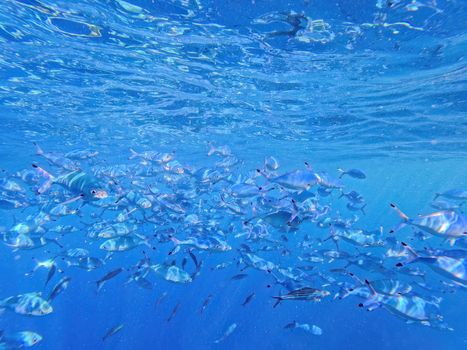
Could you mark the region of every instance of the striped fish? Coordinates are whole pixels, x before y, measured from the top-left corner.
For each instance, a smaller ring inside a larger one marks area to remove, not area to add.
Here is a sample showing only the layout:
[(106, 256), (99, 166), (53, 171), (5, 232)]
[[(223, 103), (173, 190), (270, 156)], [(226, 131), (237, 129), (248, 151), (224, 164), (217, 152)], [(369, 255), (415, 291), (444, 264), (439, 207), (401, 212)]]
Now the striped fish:
[(274, 306), (275, 308), (282, 300), (294, 300), (317, 301), (321, 301), (321, 299), (331, 294), (327, 291), (309, 287), (304, 287), (299, 289), (291, 291), (289, 293), (279, 296), (273, 296), (273, 298), (278, 300)]
[(410, 218), (405, 214), (395, 205), (391, 204), (392, 207), (404, 221), (399, 227), (400, 228), (407, 224), (417, 227), (430, 234), (446, 238), (450, 240), (452, 245), (456, 239), (462, 237), (467, 237), (467, 217), (454, 211), (440, 211), (425, 215), (421, 215), (413, 218)]
[(70, 172), (61, 176), (55, 177), (43, 169), (34, 164), (33, 167), (37, 170), (39, 174), (46, 178), (46, 182), (40, 186), (36, 193), (40, 194), (45, 192), (54, 184), (60, 185), (69, 191), (80, 196), (83, 200), (90, 201), (106, 198), (108, 194), (106, 190), (104, 190), (98, 179), (79, 170)]

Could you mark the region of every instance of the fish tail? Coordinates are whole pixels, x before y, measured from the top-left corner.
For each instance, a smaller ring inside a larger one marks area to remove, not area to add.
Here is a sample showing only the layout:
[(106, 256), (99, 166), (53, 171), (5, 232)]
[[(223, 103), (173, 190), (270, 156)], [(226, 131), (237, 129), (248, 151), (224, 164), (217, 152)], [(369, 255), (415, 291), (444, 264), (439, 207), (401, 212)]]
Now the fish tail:
[(49, 173), (45, 170), (38, 166), (34, 164), (31, 166), (36, 169), (38, 173), (46, 179), (46, 181), (36, 190), (37, 194), (41, 194), (47, 191), (52, 185), (55, 178)]
[(365, 204), (359, 209), (362, 211), (363, 215), (366, 215), (364, 208), (365, 208), (367, 204)]
[(139, 156), (139, 155), (136, 151), (131, 148), (129, 148), (129, 149), (131, 153), (131, 154), (128, 159), (130, 160), (135, 158)]
[(96, 281), (97, 289), (97, 293), (99, 293), (99, 292), (102, 288), (105, 282), (106, 281)]
[(207, 155), (210, 156), (214, 154), (217, 150), (213, 143), (211, 142), (208, 143), (209, 146), (209, 150)]
[(262, 170), (258, 168), (257, 170), (256, 168), (256, 172), (264, 177), (264, 178), (268, 179), (272, 176), (266, 171)]
[(338, 168), (337, 170), (340, 174), (339, 179), (340, 179), (346, 174), (345, 170), (341, 169), (343, 168)]
[(44, 152), (40, 146), (35, 142), (33, 142), (34, 145), (36, 149), (36, 155), (43, 155), (44, 153)]
[(273, 306), (273, 308), (275, 308), (282, 302), (283, 298), (279, 296), (273, 296), (274, 299), (277, 299), (276, 303)]
[(413, 248), (412, 248), (407, 244), (403, 242), (401, 242), (401, 243), (407, 252), (408, 252), (409, 256), (408, 260), (403, 263), (400, 263), (400, 262), (396, 264), (397, 267), (401, 267), (405, 265), (409, 264), (413, 262), (419, 258), (419, 256)]
[(400, 210), (395, 204), (391, 203), (390, 205), (402, 219), (406, 222), (409, 220), (409, 217)]

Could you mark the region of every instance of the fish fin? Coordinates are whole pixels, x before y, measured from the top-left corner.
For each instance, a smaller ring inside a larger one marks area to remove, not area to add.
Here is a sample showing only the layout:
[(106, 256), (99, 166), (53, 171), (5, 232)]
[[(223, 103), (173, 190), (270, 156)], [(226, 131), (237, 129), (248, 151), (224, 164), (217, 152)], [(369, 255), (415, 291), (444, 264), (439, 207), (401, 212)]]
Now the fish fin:
[(378, 294), (377, 292), (371, 284), (367, 279), (365, 279), (365, 283), (372, 293), (373, 295), (377, 295)]
[(209, 156), (213, 155), (217, 150), (213, 143), (211, 142), (208, 143), (209, 147), (209, 150), (207, 154)]
[(131, 153), (131, 154), (128, 159), (130, 160), (135, 158), (139, 156), (139, 155), (136, 151), (131, 148), (129, 148), (129, 149)]
[(455, 244), (456, 240), (456, 239), (457, 238), (452, 238), (448, 240), (449, 243), (452, 248)]
[(277, 299), (276, 303), (273, 306), (273, 308), (276, 308), (282, 301), (283, 300), (282, 297), (278, 296), (273, 296), (274, 299)]
[(36, 149), (36, 155), (43, 155), (44, 153), (44, 152), (40, 146), (35, 142), (33, 142), (34, 145)]
[(390, 233), (394, 233), (400, 230), (406, 226), (407, 226), (407, 223), (406, 222), (402, 222), (400, 223), (394, 228), (390, 230)]
[(80, 195), (67, 200), (59, 204), (60, 205), (66, 205), (74, 202), (83, 198), (84, 196), (84, 194), (80, 194)]
[(409, 219), (409, 217), (400, 210), (395, 204), (391, 203), (390, 205), (404, 221), (407, 222)]
[(98, 294), (100, 290), (101, 290), (105, 283), (105, 281), (98, 281), (96, 282), (97, 288), (96, 294), (97, 292)]
[(338, 168), (337, 170), (340, 174), (339, 179), (341, 179), (345, 174), (346, 173), (345, 170), (341, 169), (343, 168)]

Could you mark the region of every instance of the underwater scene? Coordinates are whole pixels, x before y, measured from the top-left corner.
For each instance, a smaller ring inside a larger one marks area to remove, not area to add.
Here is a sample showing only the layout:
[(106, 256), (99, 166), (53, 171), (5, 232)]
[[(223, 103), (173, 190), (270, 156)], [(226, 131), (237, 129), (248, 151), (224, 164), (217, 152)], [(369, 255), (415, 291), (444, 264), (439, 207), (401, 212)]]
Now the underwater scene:
[(165, 349), (360, 349), (467, 349), (467, 2), (463, 0), (234, 0), (2, 0), (0, 12), (0, 350)]

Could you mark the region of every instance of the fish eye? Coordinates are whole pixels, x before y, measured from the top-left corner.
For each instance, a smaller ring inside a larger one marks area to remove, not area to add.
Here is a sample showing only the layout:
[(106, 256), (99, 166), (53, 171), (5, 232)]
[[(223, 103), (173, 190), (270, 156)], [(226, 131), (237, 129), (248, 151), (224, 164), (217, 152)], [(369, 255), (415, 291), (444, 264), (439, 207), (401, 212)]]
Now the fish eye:
[(96, 194), (98, 192), (95, 190), (91, 190), (92, 195), (93, 194)]

